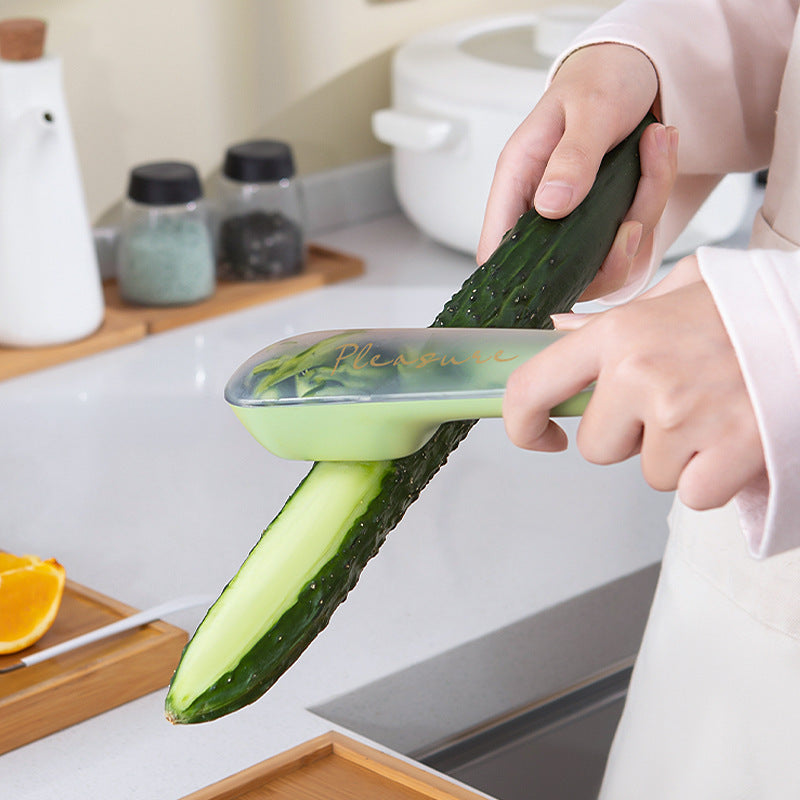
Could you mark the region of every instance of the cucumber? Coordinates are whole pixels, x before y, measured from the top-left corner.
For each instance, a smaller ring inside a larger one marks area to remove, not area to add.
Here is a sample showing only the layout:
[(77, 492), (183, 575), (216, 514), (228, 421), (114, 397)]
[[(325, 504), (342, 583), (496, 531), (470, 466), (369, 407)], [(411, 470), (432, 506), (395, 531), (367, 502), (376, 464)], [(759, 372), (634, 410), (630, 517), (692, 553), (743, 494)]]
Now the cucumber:
[[(166, 695), (166, 717), (173, 723), (197, 723), (221, 717), (255, 701), (273, 685), (318, 634), (358, 580), (361, 571), (424, 488), (476, 421), (444, 423), (420, 451), (399, 460), (360, 463), (316, 462), (204, 618), (184, 650)], [(633, 199), (640, 175), (638, 144), (643, 130), (655, 119), (649, 114), (630, 136), (605, 156), (589, 196), (568, 216), (559, 220), (546, 220), (532, 210), (523, 214), (489, 259), (470, 276), (433, 322), (433, 326), (552, 328), (550, 314), (568, 311), (596, 274)]]

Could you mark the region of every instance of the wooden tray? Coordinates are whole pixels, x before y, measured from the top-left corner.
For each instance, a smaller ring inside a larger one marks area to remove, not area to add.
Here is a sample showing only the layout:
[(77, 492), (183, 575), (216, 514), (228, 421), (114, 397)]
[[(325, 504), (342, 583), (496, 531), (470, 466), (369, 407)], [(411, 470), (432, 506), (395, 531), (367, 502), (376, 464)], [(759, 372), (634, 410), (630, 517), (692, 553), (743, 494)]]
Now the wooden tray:
[(183, 800), (478, 800), (481, 796), (446, 779), (360, 743), (336, 732), (330, 732), (324, 735), (256, 765), (187, 796)]
[[(168, 685), (188, 635), (185, 631), (162, 621), (156, 621), (32, 666), (23, 668), (0, 676), (0, 754), (91, 717)], [(44, 638), (23, 653), (29, 654), (135, 613), (136, 609), (68, 580), (56, 620)], [(20, 654), (0, 656), (0, 666), (18, 659)]]
[(93, 354), (142, 339), (147, 333), (147, 327), (143, 321), (125, 317), (107, 308), (102, 326), (93, 334), (81, 340), (63, 345), (34, 348), (10, 348), (0, 346), (0, 380), (21, 375)]
[(275, 280), (253, 281), (222, 281), (218, 283), (215, 293), (211, 298), (193, 305), (176, 307), (139, 307), (126, 304), (120, 297), (115, 282), (109, 282), (105, 288), (106, 306), (118, 317), (135, 322), (144, 322), (148, 333), (156, 333), (270, 301), (358, 276), (364, 272), (363, 260), (311, 243), (303, 271), (298, 275)]
[(177, 307), (140, 307), (127, 304), (121, 299), (115, 281), (109, 281), (104, 285), (105, 309), (104, 323), (98, 331), (85, 339), (64, 345), (38, 348), (14, 348), (0, 347), (0, 380), (20, 375), (133, 342), (146, 336), (281, 298), (359, 276), (365, 271), (362, 259), (310, 243), (306, 263), (300, 275), (280, 279), (260, 281), (220, 281), (213, 296), (197, 304)]

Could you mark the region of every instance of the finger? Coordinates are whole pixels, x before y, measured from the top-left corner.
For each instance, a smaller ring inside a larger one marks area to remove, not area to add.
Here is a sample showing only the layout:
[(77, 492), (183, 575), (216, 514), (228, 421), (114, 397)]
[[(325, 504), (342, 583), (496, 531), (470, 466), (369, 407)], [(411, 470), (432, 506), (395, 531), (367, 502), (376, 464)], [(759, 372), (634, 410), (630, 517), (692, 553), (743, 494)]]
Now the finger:
[(550, 407), (545, 408), (535, 405), (533, 395), (530, 389), (531, 381), (535, 380), (530, 367), (525, 371), (521, 368), (510, 376), (503, 401), (503, 420), (508, 437), (515, 446), (525, 449), (546, 452), (556, 452), (565, 449), (567, 442), (566, 435), (560, 427), (550, 419)]
[(640, 144), (641, 175), (633, 202), (597, 275), (579, 299), (585, 301), (608, 295), (626, 285), (636, 256), (640, 251), (649, 250), (654, 229), (665, 208), (677, 174), (677, 130), (654, 122), (644, 131)]
[(563, 132), (563, 112), (557, 104), (543, 100), (528, 116), (507, 142), (498, 159), (488, 198), (480, 237), (476, 255), (478, 263), (484, 263), (497, 247), (503, 235), (515, 224), (519, 217), (533, 206), (533, 194), (540, 181), (548, 160)]
[(700, 511), (721, 507), (731, 500), (734, 496), (764, 472), (764, 462), (760, 442), (754, 443), (751, 437), (742, 439), (738, 437), (725, 440), (694, 455), (683, 470), (677, 483), (677, 488), (682, 502), (690, 508)]
[(654, 489), (660, 491), (672, 491), (676, 489), (682, 473), (696, 454), (688, 437), (682, 435), (678, 432), (665, 431), (653, 425), (646, 425), (643, 432), (640, 463), (642, 474), (649, 485)]
[(634, 199), (625, 219), (640, 221), (643, 226), (642, 242), (649, 238), (663, 213), (675, 182), (677, 172), (678, 132), (676, 128), (655, 123), (649, 126), (644, 132), (640, 141), (640, 155), (641, 175)]
[(631, 270), (633, 260), (640, 245), (643, 229), (642, 223), (634, 220), (621, 223), (611, 248), (597, 274), (578, 300), (585, 301), (605, 296), (623, 287), (626, 283)]
[(534, 196), (534, 206), (541, 215), (548, 218), (560, 218), (574, 210), (587, 195), (595, 179), (601, 160), (608, 150), (621, 140), (616, 120), (612, 119), (612, 115), (595, 115), (592, 104), (588, 103), (577, 107), (573, 107), (565, 117), (563, 135), (553, 150)]
[(503, 406), (503, 416), (508, 436), (515, 445), (528, 449), (546, 450), (563, 449), (566, 444), (566, 435), (550, 419), (550, 410), (588, 386), (595, 379), (597, 370), (596, 354), (591, 346), (591, 337), (585, 337), (583, 331), (578, 331), (555, 342), (514, 372), (507, 383)]
[(585, 459), (591, 463), (604, 465), (618, 463), (627, 459), (639, 452), (642, 439), (642, 424), (640, 416), (635, 409), (638, 404), (627, 392), (622, 391), (618, 383), (604, 380), (601, 372), (591, 399), (581, 419), (576, 438), (578, 448)]
[(568, 312), (564, 313), (550, 315), (556, 330), (563, 331), (567, 331), (576, 330), (582, 327), (594, 318), (597, 314), (590, 314), (574, 312)]
[(541, 452), (559, 452), (566, 449), (568, 442), (566, 434), (560, 426), (547, 416), (541, 418), (542, 426), (536, 425), (534, 420), (530, 426), (523, 431), (510, 426), (508, 420), (504, 417), (506, 431), (509, 439), (516, 446), (523, 449)]

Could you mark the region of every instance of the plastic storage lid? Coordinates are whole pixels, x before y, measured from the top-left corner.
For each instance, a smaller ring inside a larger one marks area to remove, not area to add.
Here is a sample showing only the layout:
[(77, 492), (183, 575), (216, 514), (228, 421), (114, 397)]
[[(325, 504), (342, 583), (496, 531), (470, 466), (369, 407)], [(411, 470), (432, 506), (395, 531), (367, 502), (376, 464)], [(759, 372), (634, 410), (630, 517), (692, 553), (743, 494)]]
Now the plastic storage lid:
[(228, 147), (224, 164), (224, 175), (230, 179), (244, 183), (259, 183), (274, 182), (293, 177), (295, 172), (292, 150), (288, 144), (274, 140), (253, 140)]
[(149, 205), (161, 206), (185, 204), (196, 200), (203, 196), (202, 188), (198, 173), (192, 164), (181, 162), (155, 162), (137, 166), (131, 170), (128, 189), (128, 198), (136, 202)]
[(244, 363), (231, 378), (225, 390), (225, 399), (233, 405), (252, 406), (377, 402), (391, 402), (414, 399), (433, 399), (456, 395), (476, 397), (502, 396), (509, 373), (560, 335), (554, 331), (436, 328), (398, 329), (323, 331), (303, 334), (280, 341), (258, 352)]
[[(442, 422), (501, 416), (506, 381), (513, 370), (561, 335), (554, 331), (532, 330), (426, 328), (328, 331), (299, 335), (269, 346), (246, 361), (229, 380), (224, 396), (246, 428), (265, 447), (283, 458), (306, 460), (359, 461), (403, 457), (423, 446)], [(559, 415), (581, 414), (586, 405), (586, 396), (579, 395), (553, 410)]]

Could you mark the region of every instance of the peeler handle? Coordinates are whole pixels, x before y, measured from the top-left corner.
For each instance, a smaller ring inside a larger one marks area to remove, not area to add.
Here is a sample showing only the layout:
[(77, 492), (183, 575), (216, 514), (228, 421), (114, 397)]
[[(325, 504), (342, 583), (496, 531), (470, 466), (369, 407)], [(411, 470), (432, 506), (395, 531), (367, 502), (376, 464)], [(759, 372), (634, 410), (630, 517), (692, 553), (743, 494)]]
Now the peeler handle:
[(584, 412), (593, 393), (593, 388), (587, 388), (577, 394), (554, 407), (551, 412), (551, 416), (556, 417), (570, 417), (581, 416)]

